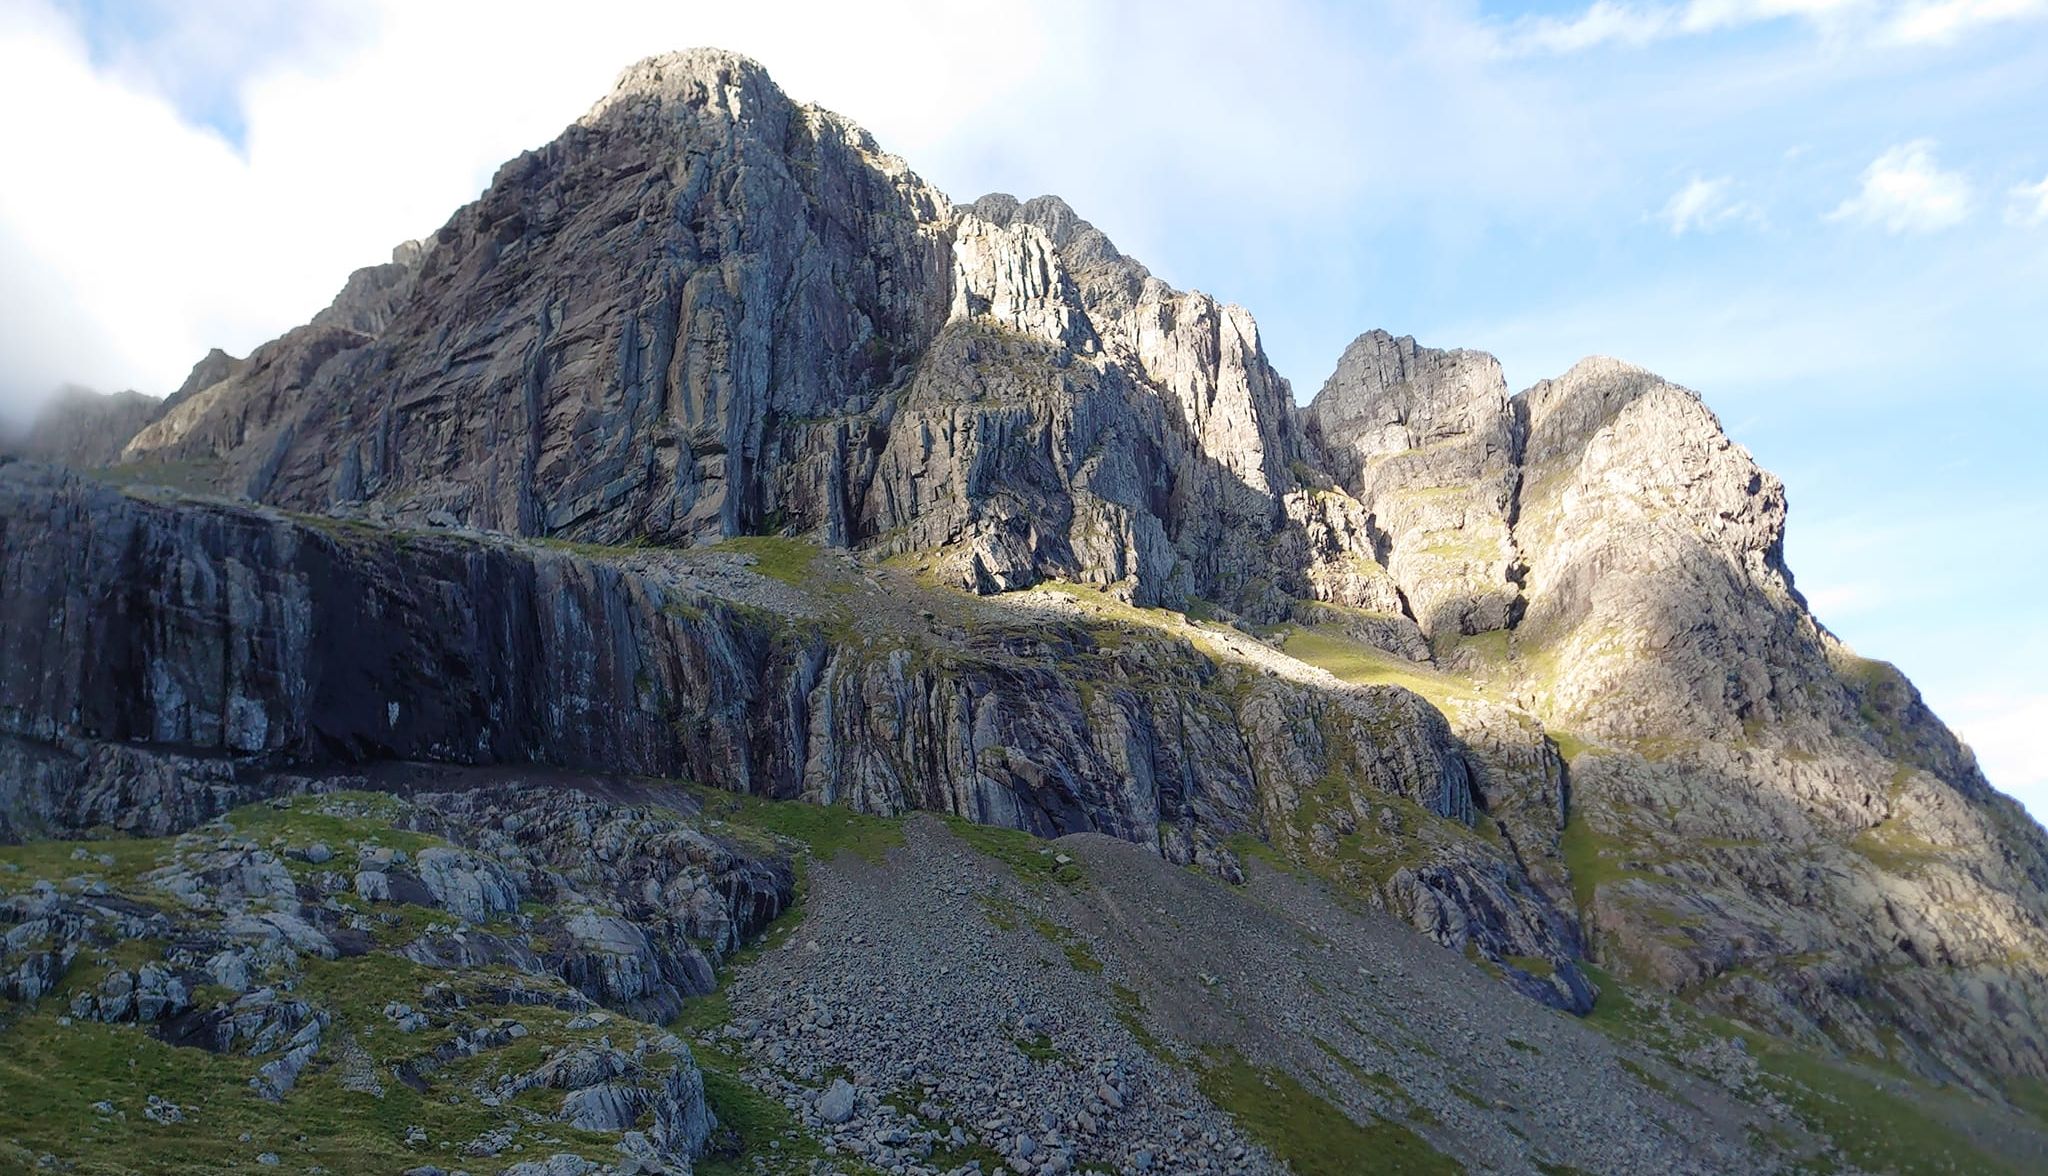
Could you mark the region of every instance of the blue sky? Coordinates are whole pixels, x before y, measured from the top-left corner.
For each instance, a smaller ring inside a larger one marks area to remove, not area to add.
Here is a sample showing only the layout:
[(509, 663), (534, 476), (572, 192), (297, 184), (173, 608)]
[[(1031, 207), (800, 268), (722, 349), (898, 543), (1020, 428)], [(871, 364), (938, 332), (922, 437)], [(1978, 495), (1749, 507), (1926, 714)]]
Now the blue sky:
[(59, 381), (167, 392), (210, 344), (243, 351), (322, 306), (350, 269), (434, 228), (508, 156), (551, 138), (637, 56), (713, 43), (756, 55), (794, 95), (848, 113), (952, 195), (1058, 192), (1168, 280), (1247, 305), (1259, 316), (1270, 353), (1306, 399), (1349, 339), (1371, 326), (1498, 353), (1518, 388), (1593, 352), (1621, 356), (1702, 391), (1737, 438), (1789, 484), (1791, 564), (1822, 619), (1866, 654), (1899, 662), (1982, 755), (1994, 783), (2048, 813), (2048, 631), (2033, 600), (2048, 577), (2048, 464), (2036, 456), (2048, 417), (2048, 0), (1687, 0), (1543, 4), (1419, 3), (1125, 3), (796, 5), (585, 0), (569, 16), (549, 5), (119, 0), (0, 0), (0, 335), (0, 411), (18, 414)]

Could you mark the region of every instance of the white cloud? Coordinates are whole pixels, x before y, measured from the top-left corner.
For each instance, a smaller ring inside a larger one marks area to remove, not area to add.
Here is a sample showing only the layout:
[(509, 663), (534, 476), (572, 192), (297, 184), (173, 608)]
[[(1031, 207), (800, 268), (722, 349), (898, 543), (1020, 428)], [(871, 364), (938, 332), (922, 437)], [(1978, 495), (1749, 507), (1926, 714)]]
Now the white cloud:
[(1708, 35), (1773, 22), (1797, 22), (1825, 38), (1881, 45), (1945, 44), (1979, 27), (2048, 16), (2048, 0), (1686, 0), (1682, 3), (1624, 3), (1617, 0), (1597, 0), (1572, 16), (1524, 17), (1504, 27), (1499, 50), (1509, 56), (1574, 53), (1605, 46), (1635, 48), (1670, 39)]
[(1978, 27), (2039, 18), (2048, 14), (2048, 0), (1922, 0), (1900, 6), (1881, 27), (1881, 39), (1903, 44), (1945, 44)]
[(2006, 218), (2009, 223), (2022, 227), (2034, 227), (2048, 223), (2048, 176), (2036, 184), (2020, 184), (2010, 189)]
[(1924, 139), (1893, 146), (1878, 157), (1863, 172), (1860, 192), (1827, 215), (1826, 219), (1882, 228), (1893, 234), (1936, 231), (1962, 223), (1972, 212), (1973, 194), (1969, 181), (1961, 173), (1942, 171), (1934, 157), (1934, 142)]
[(1708, 179), (1695, 177), (1673, 195), (1657, 215), (1669, 228), (1673, 235), (1683, 235), (1688, 232), (1710, 232), (1737, 220), (1759, 226), (1764, 220), (1761, 209), (1752, 202), (1732, 198), (1733, 180), (1727, 177)]

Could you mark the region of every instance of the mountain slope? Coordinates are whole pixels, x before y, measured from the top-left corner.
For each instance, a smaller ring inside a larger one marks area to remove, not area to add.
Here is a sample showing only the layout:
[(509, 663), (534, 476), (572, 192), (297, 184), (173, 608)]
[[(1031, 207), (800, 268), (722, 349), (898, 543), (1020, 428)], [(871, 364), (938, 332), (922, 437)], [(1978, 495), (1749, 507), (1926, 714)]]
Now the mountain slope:
[[(1304, 410), (1265, 358), (1249, 313), (1161, 283), (1056, 198), (950, 203), (843, 118), (789, 101), (752, 61), (704, 50), (642, 62), (558, 140), (511, 163), (436, 235), (353, 277), (329, 310), (237, 363), (210, 363), (93, 480), (20, 463), (0, 469), (0, 757), (7, 771), (0, 835), (176, 834), (319, 773), (399, 761), (687, 778), (737, 794), (845, 805), (873, 815), (929, 810), (1045, 836), (1098, 832), (1230, 881), (1301, 873), (1339, 902), (1386, 911), (1535, 1002), (1596, 1017), (1627, 980), (1741, 1024), (1689, 1021), (1679, 1068), (1713, 1077), (1733, 1039), (1856, 1058), (1972, 1091), (2008, 1138), (2029, 1139), (1992, 1101), (2024, 1098), (2047, 1074), (2048, 842), (1889, 667), (1857, 658), (1813, 618), (1783, 562), (1784, 488), (1730, 441), (1695, 393), (1603, 358), (1513, 396), (1491, 357), (1367, 333)], [(1459, 1156), (1512, 1169), (1539, 1153), (1495, 1140)], [(1293, 1081), (1342, 1081), (1300, 1053)], [(1797, 1146), (1757, 1149), (1757, 1165), (1788, 1161)]]

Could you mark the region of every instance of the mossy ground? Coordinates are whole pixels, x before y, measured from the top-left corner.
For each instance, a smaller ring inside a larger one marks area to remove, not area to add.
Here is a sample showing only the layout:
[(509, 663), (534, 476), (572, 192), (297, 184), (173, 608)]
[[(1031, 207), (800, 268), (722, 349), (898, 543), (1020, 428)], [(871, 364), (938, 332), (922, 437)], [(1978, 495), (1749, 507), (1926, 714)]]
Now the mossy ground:
[(1376, 649), (1329, 627), (1287, 629), (1282, 642), (1282, 650), (1297, 660), (1322, 669), (1347, 682), (1364, 685), (1391, 685), (1406, 688), (1441, 708), (1457, 703), (1481, 700), (1486, 695), (1468, 681)]
[(1228, 1051), (1216, 1053), (1196, 1077), (1202, 1092), (1235, 1119), (1241, 1129), (1289, 1167), (1294, 1176), (1372, 1176), (1397, 1173), (1413, 1176), (1460, 1173), (1463, 1168), (1405, 1125), (1381, 1119), (1362, 1126), (1284, 1071), (1254, 1066), (1241, 1057)]
[(703, 787), (691, 787), (690, 792), (698, 799), (705, 817), (736, 828), (742, 834), (752, 830), (802, 844), (813, 855), (826, 861), (848, 852), (875, 864), (884, 861), (888, 852), (904, 842), (901, 819), (858, 812), (846, 806), (771, 800)]
[(1008, 866), (1020, 880), (1035, 886), (1056, 884), (1072, 889), (1080, 889), (1088, 884), (1087, 874), (1080, 864), (1041, 839), (1019, 831), (975, 824), (960, 818), (949, 816), (942, 818), (951, 832), (983, 854)]

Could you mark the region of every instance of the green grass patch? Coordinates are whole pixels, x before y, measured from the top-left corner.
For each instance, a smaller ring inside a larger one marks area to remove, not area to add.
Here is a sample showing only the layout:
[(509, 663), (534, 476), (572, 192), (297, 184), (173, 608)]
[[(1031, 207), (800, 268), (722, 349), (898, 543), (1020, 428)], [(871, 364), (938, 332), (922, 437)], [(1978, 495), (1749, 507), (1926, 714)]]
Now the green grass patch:
[(1441, 1153), (1407, 1126), (1385, 1120), (1362, 1126), (1283, 1071), (1253, 1066), (1235, 1054), (1223, 1053), (1197, 1074), (1198, 1086), (1218, 1106), (1231, 1114), (1241, 1129), (1289, 1167), (1295, 1176), (1372, 1176), (1395, 1173), (1417, 1176), (1462, 1173), (1462, 1166)]
[(1575, 902), (1582, 913), (1591, 911), (1601, 886), (1632, 879), (1663, 885), (1668, 881), (1661, 876), (1624, 865), (1626, 847), (1594, 829), (1581, 809), (1574, 807), (1560, 836), (1560, 849), (1570, 876)]
[(1890, 1081), (1882, 1083), (1836, 1061), (1760, 1035), (1747, 1035), (1750, 1046), (1765, 1070), (1768, 1084), (1809, 1126), (1829, 1136), (1851, 1161), (1867, 1171), (1896, 1173), (1900, 1176), (2009, 1172), (2013, 1170), (1977, 1149), (1966, 1136), (1941, 1122), (1925, 1108), (1934, 1093), (1918, 1082)]
[(1283, 651), (1297, 660), (1323, 669), (1346, 682), (1365, 685), (1390, 685), (1406, 688), (1441, 708), (1454, 702), (1479, 700), (1484, 697), (1471, 683), (1451, 675), (1440, 673), (1355, 640), (1328, 626), (1290, 629), (1282, 644)]
[(1144, 1006), (1140, 994), (1127, 986), (1113, 983), (1111, 987), (1114, 1004), (1113, 1012), (1118, 1020), (1146, 1052), (1159, 1059), (1166, 1060), (1172, 1055), (1149, 1029), (1142, 1018)]
[(772, 1164), (771, 1171), (805, 1171), (813, 1161), (825, 1158), (821, 1146), (803, 1131), (795, 1115), (777, 1099), (767, 1096), (709, 1058), (700, 1056), (707, 1098), (718, 1124), (709, 1142), (708, 1154), (697, 1160), (694, 1169), (701, 1176), (752, 1176), (760, 1163)]
[(947, 815), (941, 818), (951, 832), (979, 852), (1008, 866), (1020, 880), (1033, 885), (1057, 884), (1073, 889), (1082, 889), (1089, 879), (1077, 861), (1060, 859), (1067, 856), (1048, 843), (1022, 831), (974, 823), (956, 816)]
[(1559, 730), (1548, 730), (1547, 734), (1561, 757), (1568, 765), (1591, 748), (1591, 744), (1575, 734)]
[(1015, 1045), (1025, 1056), (1037, 1061), (1048, 1062), (1060, 1060), (1065, 1056), (1045, 1033), (1039, 1033), (1026, 1038), (1015, 1038)]
[(995, 895), (981, 895), (978, 899), (990, 924), (999, 930), (1007, 932), (1016, 930), (1020, 923), (1020, 916), (1016, 906)]
[(1910, 831), (1899, 821), (1892, 819), (1883, 822), (1856, 835), (1849, 843), (1849, 848), (1885, 872), (1902, 875), (1912, 873), (1929, 864), (1944, 860), (1946, 855), (1940, 846)]
[(27, 892), (37, 880), (60, 884), (72, 878), (102, 881), (117, 890), (134, 890), (141, 875), (157, 867), (169, 856), (172, 847), (167, 839), (141, 839), (112, 835), (104, 840), (61, 841), (34, 841), (17, 845), (0, 845), (0, 893)]
[(395, 827), (408, 811), (404, 801), (389, 794), (354, 791), (313, 796), (282, 798), (240, 806), (217, 820), (234, 835), (277, 849), (302, 848), (316, 842), (327, 844), (337, 857), (326, 868), (348, 870), (355, 864), (349, 851), (362, 844), (374, 844), (412, 854), (444, 842), (438, 838)]
[(1646, 1086), (1662, 1094), (1669, 1094), (1672, 1089), (1670, 1084), (1633, 1059), (1621, 1056), (1618, 1061), (1621, 1068)]
[[(449, 1156), (435, 1148), (414, 1149), (403, 1142), (408, 1125), (421, 1125), (433, 1142), (462, 1142), (519, 1115), (516, 1110), (419, 1094), (385, 1075), (383, 1098), (342, 1089), (338, 1068), (312, 1068), (281, 1104), (264, 1101), (247, 1084), (261, 1060), (166, 1045), (136, 1027), (80, 1022), (60, 1027), (54, 1009), (22, 1017), (4, 1031), (6, 1048), (0, 1051), (0, 1171), (30, 1171), (43, 1153), (60, 1157), (66, 1171), (97, 1176), (193, 1176), (222, 1172), (303, 1171), (316, 1165), (333, 1172), (398, 1171)], [(552, 1123), (545, 1129), (565, 1142), (551, 1148), (600, 1157), (610, 1151), (611, 1137), (589, 1136)], [(142, 1113), (151, 1094), (182, 1106), (184, 1122), (152, 1123)], [(281, 1170), (256, 1163), (264, 1151), (281, 1157)], [(93, 1109), (102, 1100), (112, 1105), (113, 1115)]]
[[(1639, 999), (1598, 967), (1584, 966), (1602, 993), (1585, 1022), (1682, 1067), (1681, 1054), (1711, 1037), (1739, 1038), (1761, 1066), (1764, 1083), (1814, 1131), (1831, 1138), (1847, 1159), (1863, 1170), (1909, 1176), (2004, 1172), (2012, 1170), (1976, 1148), (1967, 1136), (1944, 1123), (1929, 1109), (1944, 1100), (1960, 1100), (1963, 1096), (1937, 1089), (1902, 1072), (1875, 1073), (1723, 1019), (1706, 1015), (1681, 1002), (1668, 1003), (1669, 1017), (1657, 1016), (1655, 998)], [(1669, 1089), (1636, 1062), (1623, 1058), (1620, 1065), (1655, 1089)]]
[(884, 861), (888, 851), (903, 844), (902, 819), (860, 813), (844, 806), (771, 800), (699, 786), (691, 789), (702, 805), (704, 815), (742, 828), (763, 832), (801, 843), (816, 857), (827, 860), (849, 852), (876, 864)]
[(1374, 1090), (1391, 1099), (1406, 1103), (1410, 1101), (1407, 1092), (1390, 1075), (1366, 1069), (1363, 1065), (1350, 1057), (1336, 1046), (1320, 1037), (1310, 1037), (1313, 1044), (1322, 1052), (1336, 1062), (1361, 1085)]
[(718, 545), (721, 549), (739, 552), (753, 557), (755, 572), (793, 585), (801, 586), (811, 579), (812, 564), (820, 552), (819, 547), (807, 540), (783, 536), (744, 536), (727, 539)]
[(1460, 1084), (1453, 1082), (1449, 1086), (1450, 1091), (1456, 1096), (1476, 1108), (1490, 1111), (1494, 1109), (1492, 1102), (1483, 1096)]

